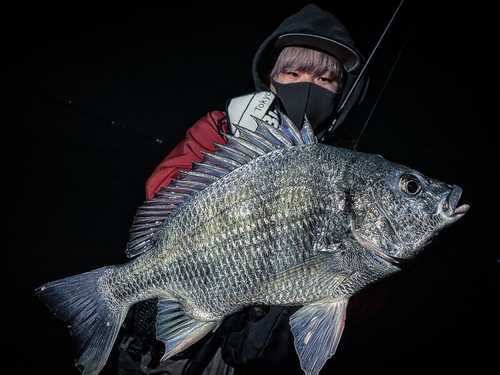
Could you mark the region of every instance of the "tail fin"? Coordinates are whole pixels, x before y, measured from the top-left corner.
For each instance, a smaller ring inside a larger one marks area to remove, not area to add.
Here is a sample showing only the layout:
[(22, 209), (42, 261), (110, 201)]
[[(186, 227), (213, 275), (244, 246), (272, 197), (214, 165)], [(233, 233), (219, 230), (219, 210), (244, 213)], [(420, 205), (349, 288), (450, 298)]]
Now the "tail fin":
[(93, 271), (44, 284), (36, 290), (35, 295), (42, 299), (52, 312), (63, 321), (68, 321), (71, 334), (73, 338), (73, 347), (75, 355), (75, 365), (85, 375), (93, 375), (98, 374), (105, 364), (124, 318), (127, 312), (127, 308), (112, 308), (105, 299), (99, 282), (101, 278), (110, 267), (105, 267)]

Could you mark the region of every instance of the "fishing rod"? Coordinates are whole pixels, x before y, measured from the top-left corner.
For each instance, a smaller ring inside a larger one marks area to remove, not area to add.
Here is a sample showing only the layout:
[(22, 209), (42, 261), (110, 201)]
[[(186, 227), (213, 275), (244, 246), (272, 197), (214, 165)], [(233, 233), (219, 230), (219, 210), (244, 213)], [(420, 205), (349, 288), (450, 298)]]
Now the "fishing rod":
[[(319, 142), (322, 143), (326, 140), (337, 127), (337, 122), (345, 107), (361, 80), (374, 55), (388, 31), (393, 22), (397, 15), (405, 0), (401, 0), (392, 16), (378, 40), (376, 44), (370, 54), (366, 62), (357, 76), (356, 79), (344, 99), (341, 103), (338, 109), (330, 126), (323, 134)], [(377, 99), (368, 119), (369, 120), (374, 109), (377, 104), (380, 97), (388, 81), (391, 76), (395, 66), (403, 49), (407, 42), (405, 42), (396, 60)], [(365, 128), (368, 121), (367, 121), (364, 126), (360, 135), (360, 137)], [(354, 148), (357, 146), (358, 142), (356, 142)]]

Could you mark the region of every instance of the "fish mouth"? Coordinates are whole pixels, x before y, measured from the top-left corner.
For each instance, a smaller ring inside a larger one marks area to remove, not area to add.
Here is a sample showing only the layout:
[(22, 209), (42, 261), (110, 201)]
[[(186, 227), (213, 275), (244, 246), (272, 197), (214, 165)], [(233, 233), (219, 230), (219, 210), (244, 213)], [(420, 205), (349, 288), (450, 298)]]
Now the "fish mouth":
[(459, 201), (462, 193), (462, 189), (454, 184), (452, 188), (445, 201), (442, 208), (446, 216), (454, 221), (459, 219), (467, 213), (470, 207), (469, 205), (465, 204), (458, 206)]
[(468, 211), (470, 207), (470, 206), (466, 204), (462, 204), (462, 205), (454, 209), (453, 213), (449, 216), (455, 217), (458, 216), (458, 218), (466, 214)]

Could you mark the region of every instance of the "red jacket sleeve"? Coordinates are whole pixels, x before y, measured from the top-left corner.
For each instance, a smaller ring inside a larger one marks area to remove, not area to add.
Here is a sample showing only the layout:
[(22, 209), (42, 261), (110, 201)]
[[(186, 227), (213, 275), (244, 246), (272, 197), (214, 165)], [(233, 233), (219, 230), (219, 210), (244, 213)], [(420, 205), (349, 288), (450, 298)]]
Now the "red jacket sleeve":
[(196, 122), (192, 127), (187, 130), (185, 139), (179, 143), (157, 167), (149, 178), (146, 184), (146, 199), (152, 198), (155, 192), (159, 190), (162, 186), (167, 186), (172, 178), (177, 178), (179, 170), (187, 171), (191, 169), (191, 162), (196, 161), (201, 161), (202, 157), (200, 151), (214, 152), (214, 146), (209, 142), (213, 141), (219, 143), (226, 144), (224, 138), (220, 135), (218, 123), (222, 121), (222, 131), (227, 133), (227, 127), (224, 120), (225, 113), (221, 111), (214, 111), (209, 113)]

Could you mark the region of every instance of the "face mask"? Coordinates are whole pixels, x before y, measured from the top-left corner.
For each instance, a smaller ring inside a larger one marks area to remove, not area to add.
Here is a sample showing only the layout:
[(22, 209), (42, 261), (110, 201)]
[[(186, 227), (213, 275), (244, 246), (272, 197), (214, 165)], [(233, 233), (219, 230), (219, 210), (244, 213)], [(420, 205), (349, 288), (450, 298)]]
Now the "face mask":
[(272, 83), (287, 115), (299, 129), (302, 126), (305, 114), (315, 132), (319, 131), (328, 124), (333, 118), (340, 95), (318, 85), (308, 82), (304, 82), (285, 84), (281, 84), (272, 79)]

